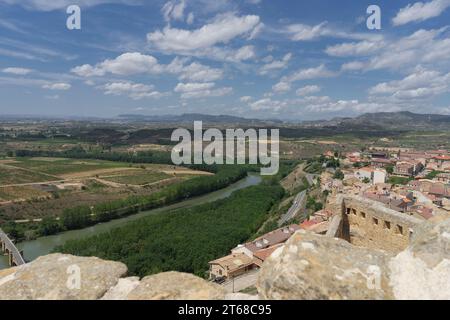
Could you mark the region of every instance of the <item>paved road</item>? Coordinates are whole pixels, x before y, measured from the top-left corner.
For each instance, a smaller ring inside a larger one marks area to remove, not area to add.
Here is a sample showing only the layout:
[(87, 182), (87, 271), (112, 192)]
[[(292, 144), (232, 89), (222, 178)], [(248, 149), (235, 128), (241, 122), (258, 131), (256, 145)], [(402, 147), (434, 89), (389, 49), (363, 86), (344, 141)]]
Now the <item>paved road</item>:
[(301, 192), (295, 197), (293, 204), (286, 214), (283, 215), (278, 222), (279, 227), (288, 221), (294, 218), (304, 207), (306, 196), (306, 190)]
[[(259, 274), (259, 270), (257, 270), (245, 274), (234, 279), (235, 280), (230, 280), (221, 285), (225, 290), (228, 293), (238, 292), (244, 289), (251, 287), (255, 285)], [(233, 289), (233, 281), (234, 283), (234, 292)]]

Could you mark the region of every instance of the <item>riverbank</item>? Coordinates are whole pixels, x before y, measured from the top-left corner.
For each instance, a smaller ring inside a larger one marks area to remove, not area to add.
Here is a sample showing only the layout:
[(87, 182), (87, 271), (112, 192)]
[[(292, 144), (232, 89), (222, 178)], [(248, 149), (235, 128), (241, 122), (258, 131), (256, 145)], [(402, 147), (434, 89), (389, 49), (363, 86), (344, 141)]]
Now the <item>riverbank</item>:
[[(69, 240), (81, 239), (108, 231), (113, 228), (122, 226), (127, 223), (151, 214), (155, 214), (170, 210), (191, 207), (197, 205), (211, 202), (228, 197), (235, 191), (243, 189), (251, 186), (261, 184), (262, 178), (258, 175), (250, 172), (247, 177), (222, 189), (200, 196), (193, 198), (171, 205), (152, 210), (144, 211), (122, 218), (99, 224), (82, 229), (63, 232), (56, 235), (39, 238), (35, 240), (22, 242), (17, 244), (18, 249), (24, 250), (25, 260), (30, 261), (35, 259), (39, 256), (50, 253), (56, 247), (62, 245)], [(6, 257), (0, 256), (0, 269), (8, 268)]]

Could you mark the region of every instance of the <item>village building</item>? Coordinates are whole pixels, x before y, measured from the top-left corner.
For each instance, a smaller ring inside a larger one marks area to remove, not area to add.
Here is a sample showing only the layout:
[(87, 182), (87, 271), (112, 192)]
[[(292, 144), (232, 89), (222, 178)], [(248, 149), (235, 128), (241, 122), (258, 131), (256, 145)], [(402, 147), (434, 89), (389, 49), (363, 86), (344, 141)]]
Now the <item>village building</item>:
[(234, 253), (229, 255), (209, 262), (210, 267), (209, 272), (209, 278), (212, 280), (219, 278), (231, 278), (236, 277), (245, 273), (257, 267), (252, 258), (243, 253)]
[(385, 170), (368, 167), (365, 167), (360, 169), (355, 172), (355, 177), (359, 179), (360, 181), (369, 180), (372, 184), (385, 183), (386, 181), (387, 176), (387, 172)]

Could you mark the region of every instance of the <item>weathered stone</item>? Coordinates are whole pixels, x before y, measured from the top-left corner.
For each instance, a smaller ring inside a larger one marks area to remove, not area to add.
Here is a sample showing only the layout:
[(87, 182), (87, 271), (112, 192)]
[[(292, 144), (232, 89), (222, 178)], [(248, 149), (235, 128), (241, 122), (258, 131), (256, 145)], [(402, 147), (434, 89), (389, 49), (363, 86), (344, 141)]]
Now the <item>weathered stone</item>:
[(140, 283), (135, 289), (131, 291), (127, 298), (130, 300), (222, 300), (225, 296), (225, 292), (220, 286), (190, 274), (175, 272), (168, 272), (164, 273), (158, 274), (143, 278)]
[(126, 300), (127, 297), (129, 293), (133, 290), (139, 285), (140, 281), (139, 277), (131, 277), (127, 278), (119, 279), (117, 285), (109, 289), (107, 293), (100, 299), (102, 300)]
[(263, 265), (258, 279), (257, 286), (260, 297), (264, 299), (286, 299), (290, 300), (297, 299), (389, 299), (393, 298), (392, 292), (389, 286), (387, 263), (391, 256), (383, 251), (373, 250), (356, 247), (341, 239), (325, 237), (300, 230), (290, 238), (284, 247), (277, 249)]
[(450, 300), (450, 219), (444, 220), (440, 219), (438, 224), (430, 222), (422, 224), (416, 231), (410, 245), (407, 250), (397, 255), (390, 263), (391, 279), (390, 283), (392, 287), (396, 299), (441, 299)]
[(117, 262), (105, 261), (98, 258), (94, 258), (76, 257), (71, 255), (51, 254), (52, 255), (43, 256), (28, 264), (12, 269), (12, 272), (0, 278), (0, 299), (4, 300), (8, 299), (21, 300), (36, 300), (40, 299), (49, 300), (80, 300), (84, 299), (88, 300), (97, 299), (103, 296), (106, 291), (117, 283), (120, 277), (127, 273), (127, 268), (124, 264)]

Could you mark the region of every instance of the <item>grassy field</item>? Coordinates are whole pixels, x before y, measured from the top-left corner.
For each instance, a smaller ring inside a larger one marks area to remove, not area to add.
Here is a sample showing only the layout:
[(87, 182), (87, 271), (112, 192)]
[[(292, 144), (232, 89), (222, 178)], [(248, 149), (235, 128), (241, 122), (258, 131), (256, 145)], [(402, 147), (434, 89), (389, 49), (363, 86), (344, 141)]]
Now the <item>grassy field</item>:
[(134, 171), (129, 174), (125, 175), (110, 176), (106, 177), (102, 177), (102, 179), (113, 182), (122, 184), (137, 185), (144, 185), (157, 182), (166, 179), (173, 177), (162, 172), (152, 171), (143, 169), (141, 170)]
[(15, 163), (10, 164), (16, 167), (24, 168), (38, 172), (47, 174), (60, 176), (75, 173), (115, 168), (128, 167), (130, 164), (125, 163), (95, 160), (59, 159), (61, 158), (18, 158)]
[(31, 199), (44, 198), (49, 196), (48, 192), (41, 191), (32, 187), (26, 186), (19, 186), (17, 187), (4, 187), (0, 188), (0, 201), (13, 201), (19, 199)]
[(42, 181), (56, 180), (59, 178), (48, 175), (37, 172), (34, 172), (17, 168), (6, 166), (0, 166), (0, 185), (18, 184), (25, 183), (41, 182)]

